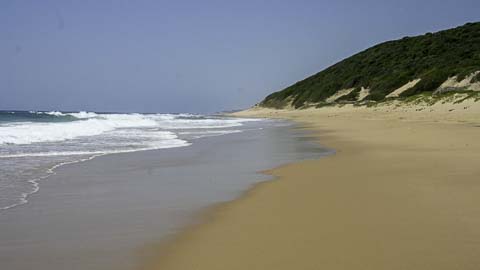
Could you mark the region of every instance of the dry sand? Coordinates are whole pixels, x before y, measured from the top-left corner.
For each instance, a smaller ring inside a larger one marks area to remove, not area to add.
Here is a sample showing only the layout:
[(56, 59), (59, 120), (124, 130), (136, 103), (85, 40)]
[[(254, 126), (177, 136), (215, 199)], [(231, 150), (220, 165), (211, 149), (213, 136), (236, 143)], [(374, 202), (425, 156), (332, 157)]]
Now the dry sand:
[(480, 269), (480, 103), (471, 101), (463, 104), (446, 104), (425, 108), (387, 106), (378, 108), (358, 108), (352, 107), (278, 111), (258, 109), (242, 112), (237, 115), (287, 118), (304, 123), (309, 128), (317, 131), (319, 142), (338, 151), (335, 155), (317, 160), (299, 162), (271, 170), (278, 180), (260, 184), (239, 199), (215, 208), (209, 220), (184, 232), (160, 251), (153, 263), (149, 263), (148, 269), (212, 270), (219, 269), (326, 269), (330, 270), (341, 269), (422, 269)]

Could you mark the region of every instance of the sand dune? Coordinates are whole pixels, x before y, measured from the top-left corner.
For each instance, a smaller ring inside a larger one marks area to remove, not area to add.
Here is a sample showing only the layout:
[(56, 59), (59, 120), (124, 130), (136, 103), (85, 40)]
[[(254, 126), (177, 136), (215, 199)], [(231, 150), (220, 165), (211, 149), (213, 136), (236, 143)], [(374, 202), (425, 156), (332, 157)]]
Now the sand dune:
[(393, 97), (397, 97), (401, 94), (409, 89), (410, 89), (416, 85), (422, 79), (416, 79), (409, 82), (404, 85), (393, 91), (385, 97), (388, 97), (386, 98)]

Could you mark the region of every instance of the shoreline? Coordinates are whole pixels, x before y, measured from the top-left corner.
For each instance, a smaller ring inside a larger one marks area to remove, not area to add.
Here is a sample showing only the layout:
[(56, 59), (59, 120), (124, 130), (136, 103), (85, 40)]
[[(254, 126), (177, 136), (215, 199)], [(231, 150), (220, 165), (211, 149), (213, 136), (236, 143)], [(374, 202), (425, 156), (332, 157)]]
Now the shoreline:
[[(42, 181), (48, 181), (48, 178), (56, 174), (56, 170), (64, 166), (75, 164), (92, 160), (97, 157), (105, 156), (110, 154), (104, 154), (100, 155), (93, 155), (89, 157), (73, 161), (61, 162), (50, 167), (45, 170), (46, 175), (31, 179), (26, 181), (33, 186), (33, 191), (26, 193), (22, 193), (21, 202), (4, 207), (0, 207), (0, 214), (4, 211), (19, 207), (28, 203), (28, 198), (35, 195), (40, 189), (40, 185)], [(120, 154), (118, 153), (112, 153), (115, 154)]]
[[(158, 241), (153, 242), (138, 249), (139, 259), (138, 269), (146, 270), (157, 269), (158, 261), (165, 257), (170, 255), (170, 248), (178, 242), (189, 241), (190, 234), (195, 234), (198, 229), (204, 226), (208, 226), (216, 221), (219, 214), (229, 211), (231, 205), (246, 199), (254, 195), (259, 188), (270, 183), (278, 180), (279, 176), (275, 174), (276, 170), (301, 162), (318, 160), (335, 155), (336, 150), (319, 143), (317, 132), (310, 127), (308, 123), (304, 123), (285, 118), (257, 117), (265, 119), (274, 119), (291, 122), (294, 125), (286, 128), (293, 130), (299, 130), (303, 134), (301, 138), (307, 138), (306, 141), (312, 141), (317, 148), (322, 150), (321, 154), (315, 157), (305, 158), (281, 164), (271, 168), (261, 170), (254, 172), (254, 175), (262, 176), (263, 180), (254, 183), (242, 191), (238, 193), (232, 198), (226, 201), (216, 202), (199, 209), (190, 215), (189, 222), (178, 228), (177, 232), (165, 237)], [(243, 117), (235, 115), (235, 113), (224, 114), (226, 116)], [(254, 115), (246, 118), (258, 118)]]
[(48, 179), (56, 174), (56, 170), (64, 166), (72, 165), (78, 163), (86, 162), (101, 157), (111, 155), (119, 155), (147, 151), (156, 151), (164, 149), (183, 147), (190, 146), (188, 145), (181, 145), (183, 146), (178, 146), (166, 148), (162, 148), (144, 149), (131, 151), (104, 153), (99, 153), (91, 154), (90, 156), (76, 160), (70, 161), (60, 162), (48, 168), (46, 168), (44, 172), (46, 175), (31, 179), (27, 180), (28, 183), (32, 184), (33, 188), (31, 192), (22, 194), (21, 202), (15, 204), (9, 205), (5, 207), (0, 207), (0, 215), (2, 210), (3, 211), (19, 207), (28, 203), (28, 198), (34, 195), (39, 192), (41, 182), (48, 181)]
[(0, 244), (2, 266), (11, 269), (64, 269), (68, 265), (74, 269), (136, 269), (149, 254), (148, 247), (164, 241), (191, 224), (200, 224), (203, 220), (201, 215), (209, 206), (236, 198), (254, 184), (271, 179), (256, 172), (296, 160), (314, 157), (325, 154), (325, 150), (304, 137), (308, 135), (293, 124), (281, 121), (254, 121), (246, 127), (245, 131), (222, 136), (208, 136), (196, 139), (191, 146), (130, 153), (105, 155), (86, 162), (79, 162), (57, 168), (47, 181), (41, 181), (41, 190), (28, 203), (0, 214)]
[(445, 119), (439, 112), (421, 114), (405, 111), (379, 115), (378, 109), (338, 108), (276, 111), (259, 109), (241, 112), (236, 116), (283, 118), (296, 121), (312, 130), (321, 144), (336, 150), (337, 154), (314, 160), (296, 162), (267, 171), (275, 180), (257, 184), (240, 198), (207, 211), (208, 220), (187, 229), (157, 251), (157, 258), (143, 269), (315, 269), (323, 267), (330, 269), (449, 269), (453, 267), (475, 270), (480, 261), (475, 254), (480, 253), (480, 245), (475, 242), (480, 234), (480, 216), (475, 209), (479, 202), (474, 191), (480, 191), (480, 184), (475, 180), (480, 174), (476, 166), (480, 145), (476, 140), (480, 121), (479, 106), (475, 103), (468, 118), (462, 112)]

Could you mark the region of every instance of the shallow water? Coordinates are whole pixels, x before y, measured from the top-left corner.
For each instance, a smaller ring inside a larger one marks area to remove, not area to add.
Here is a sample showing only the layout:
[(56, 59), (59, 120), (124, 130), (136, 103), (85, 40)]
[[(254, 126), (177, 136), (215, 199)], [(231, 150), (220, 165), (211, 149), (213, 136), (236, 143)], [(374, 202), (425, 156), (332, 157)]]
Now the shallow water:
[(39, 191), (39, 182), (51, 174), (53, 169), (63, 165), (87, 160), (102, 155), (116, 153), (122, 153), (190, 146), (194, 139), (209, 136), (215, 136), (241, 132), (245, 129), (244, 123), (262, 121), (258, 119), (239, 119), (228, 117), (185, 114), (162, 114), (69, 112), (0, 111), (0, 211), (27, 203), (30, 195)]
[(245, 131), (221, 136), (198, 138), (188, 147), (164, 149), (102, 156), (91, 160), (59, 167), (55, 174), (40, 182), (41, 191), (32, 195), (29, 203), (5, 211), (0, 214), (0, 265), (2, 270), (16, 269), (58, 270), (71, 269), (137, 269), (139, 256), (138, 251), (150, 244), (154, 244), (177, 232), (185, 225), (193, 221), (192, 217), (200, 210), (215, 203), (231, 200), (253, 185), (269, 178), (256, 172), (296, 160), (315, 158), (331, 153), (308, 139), (308, 134), (285, 122), (273, 121), (269, 122), (252, 122), (245, 126)]

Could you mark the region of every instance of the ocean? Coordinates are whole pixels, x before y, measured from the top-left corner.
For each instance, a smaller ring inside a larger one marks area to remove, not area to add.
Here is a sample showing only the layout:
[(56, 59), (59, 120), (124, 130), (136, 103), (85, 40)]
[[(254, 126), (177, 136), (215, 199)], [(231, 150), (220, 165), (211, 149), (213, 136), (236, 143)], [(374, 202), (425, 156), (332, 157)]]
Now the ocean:
[(217, 136), (245, 131), (245, 122), (262, 121), (257, 119), (239, 119), (217, 116), (208, 116), (189, 114), (161, 114), (73, 112), (50, 111), (46, 112), (30, 111), (0, 111), (0, 211), (8, 209), (28, 202), (28, 196), (40, 190), (39, 182), (53, 173), (55, 168), (66, 164), (83, 161), (102, 155), (189, 146), (196, 139), (208, 136)]

